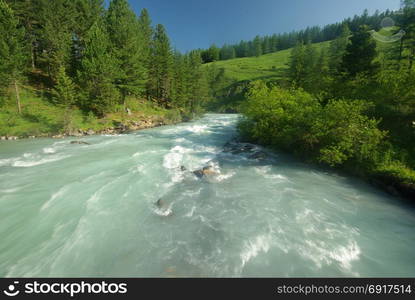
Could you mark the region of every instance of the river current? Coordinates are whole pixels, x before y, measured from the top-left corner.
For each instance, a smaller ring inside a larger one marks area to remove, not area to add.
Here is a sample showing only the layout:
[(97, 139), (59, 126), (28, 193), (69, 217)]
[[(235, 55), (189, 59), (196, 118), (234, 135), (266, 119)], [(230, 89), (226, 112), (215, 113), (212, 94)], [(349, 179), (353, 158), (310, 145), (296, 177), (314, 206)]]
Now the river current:
[[(43, 139), (0, 142), (0, 277), (91, 277), (304, 277), (415, 276), (415, 209), (400, 200), (355, 179), (309, 166), (281, 153), (272, 152), (257, 146), (234, 143), (226, 144), (236, 136), (237, 115), (209, 114), (196, 121), (113, 136), (93, 136), (80, 139), (88, 144), (70, 144), (75, 138), (61, 140)], [(209, 174), (202, 176), (197, 171), (210, 165)]]

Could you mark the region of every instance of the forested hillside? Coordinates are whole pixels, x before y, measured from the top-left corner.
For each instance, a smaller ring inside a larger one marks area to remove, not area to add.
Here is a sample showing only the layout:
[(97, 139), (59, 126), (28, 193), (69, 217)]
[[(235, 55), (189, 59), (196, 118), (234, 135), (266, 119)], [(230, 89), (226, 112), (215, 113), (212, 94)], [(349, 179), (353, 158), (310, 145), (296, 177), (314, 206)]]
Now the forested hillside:
[[(405, 0), (401, 11), (393, 13), (395, 24), (378, 32), (370, 23), (351, 29), (345, 21), (339, 36), (327, 44), (314, 44), (307, 37), (299, 38), (293, 49), (257, 57), (210, 63), (205, 67), (217, 73), (217, 80), (212, 87), (217, 98), (217, 107), (225, 111), (241, 111), (245, 117), (239, 128), (245, 139), (294, 153), (308, 161), (342, 169), (364, 177), (394, 193), (415, 197), (415, 72), (413, 64), (415, 56), (415, 1)], [(257, 72), (247, 72), (256, 68)]]
[(242, 40), (237, 44), (226, 44), (219, 48), (214, 44), (208, 49), (202, 51), (201, 55), (204, 63), (227, 60), (236, 58), (253, 57), (258, 57), (265, 54), (273, 53), (291, 48), (295, 46), (299, 40), (308, 41), (311, 43), (319, 43), (333, 40), (340, 36), (344, 27), (347, 26), (350, 30), (355, 31), (362, 25), (368, 25), (374, 30), (379, 31), (382, 27), (382, 21), (386, 18), (393, 18), (398, 16), (399, 12), (388, 11), (382, 12), (376, 11), (374, 15), (369, 15), (368, 10), (365, 10), (362, 15), (356, 15), (352, 18), (348, 18), (340, 22), (327, 25), (323, 27), (317, 26), (308, 27), (303, 30), (277, 34), (269, 36), (261, 36), (257, 35), (253, 40), (247, 41)]
[(134, 13), (126, 0), (112, 0), (106, 10), (103, 0), (27, 0), (23, 1), (9, 0), (0, 0), (0, 83), (0, 135), (11, 135), (26, 136), (56, 133), (70, 134), (82, 129), (100, 130), (121, 125), (127, 121), (136, 123), (150, 118), (162, 122), (174, 122), (186, 118), (190, 118), (201, 111), (201, 106), (208, 96), (208, 86), (201, 64), (200, 50), (182, 54), (173, 50), (165, 28), (160, 24), (153, 27), (148, 13), (144, 8), (139, 17)]

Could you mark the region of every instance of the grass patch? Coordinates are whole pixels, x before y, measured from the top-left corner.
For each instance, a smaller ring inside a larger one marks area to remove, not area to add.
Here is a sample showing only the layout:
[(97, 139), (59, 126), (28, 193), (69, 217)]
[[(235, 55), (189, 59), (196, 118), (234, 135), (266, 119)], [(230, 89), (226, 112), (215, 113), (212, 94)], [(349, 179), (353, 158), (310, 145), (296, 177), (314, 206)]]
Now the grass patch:
[[(0, 103), (0, 136), (17, 136), (21, 137), (36, 136), (43, 136), (64, 133), (64, 123), (65, 109), (50, 102), (37, 91), (29, 87), (21, 88), (21, 98), (22, 114), (18, 114), (14, 94), (10, 93), (6, 96), (2, 97)], [(131, 98), (127, 100), (126, 105), (131, 111), (131, 116), (126, 113), (123, 105), (118, 105), (113, 113), (108, 114), (103, 118), (98, 118), (92, 113), (87, 114), (76, 108), (71, 111), (71, 127), (75, 129), (100, 131), (112, 127), (118, 123), (123, 123), (127, 120), (133, 120), (138, 121), (151, 118), (164, 121), (166, 123), (175, 123), (181, 121), (181, 114), (179, 110), (173, 109), (168, 110), (160, 107), (156, 104), (142, 99)]]

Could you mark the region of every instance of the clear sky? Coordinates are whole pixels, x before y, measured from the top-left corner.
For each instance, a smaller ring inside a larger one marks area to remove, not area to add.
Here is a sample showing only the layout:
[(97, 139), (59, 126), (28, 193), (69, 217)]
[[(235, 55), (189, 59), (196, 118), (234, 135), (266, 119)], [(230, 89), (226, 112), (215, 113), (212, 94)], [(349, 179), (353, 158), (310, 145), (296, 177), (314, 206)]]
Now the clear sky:
[(371, 14), (378, 9), (382, 11), (388, 9), (399, 9), (401, 0), (129, 0), (130, 4), (138, 14), (143, 7), (148, 9), (154, 24), (160, 23), (166, 26), (173, 45), (179, 50), (184, 52), (196, 48), (208, 48), (213, 42), (219, 46), (225, 43), (231, 43), (238, 42), (242, 39), (247, 40), (254, 38), (257, 34), (262, 35), (285, 32), (302, 29), (308, 26), (330, 24), (361, 13), (366, 7)]

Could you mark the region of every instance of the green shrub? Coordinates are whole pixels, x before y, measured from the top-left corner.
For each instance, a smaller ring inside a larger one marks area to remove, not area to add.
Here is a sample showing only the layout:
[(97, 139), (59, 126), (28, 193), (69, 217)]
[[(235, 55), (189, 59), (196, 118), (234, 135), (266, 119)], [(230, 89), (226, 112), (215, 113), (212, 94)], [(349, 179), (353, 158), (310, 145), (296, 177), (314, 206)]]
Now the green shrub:
[(327, 105), (323, 105), (314, 97), (302, 90), (285, 90), (275, 86), (270, 87), (260, 80), (251, 84), (246, 95), (247, 100), (242, 106), (242, 111), (245, 117), (239, 125), (239, 130), (244, 136), (260, 143), (293, 152), (311, 160), (333, 166), (356, 162), (364, 168), (369, 168), (375, 164), (380, 147), (386, 136), (386, 132), (382, 131), (378, 128), (379, 121), (369, 117), (364, 113), (371, 108), (371, 104), (363, 101), (341, 100), (330, 100)]

